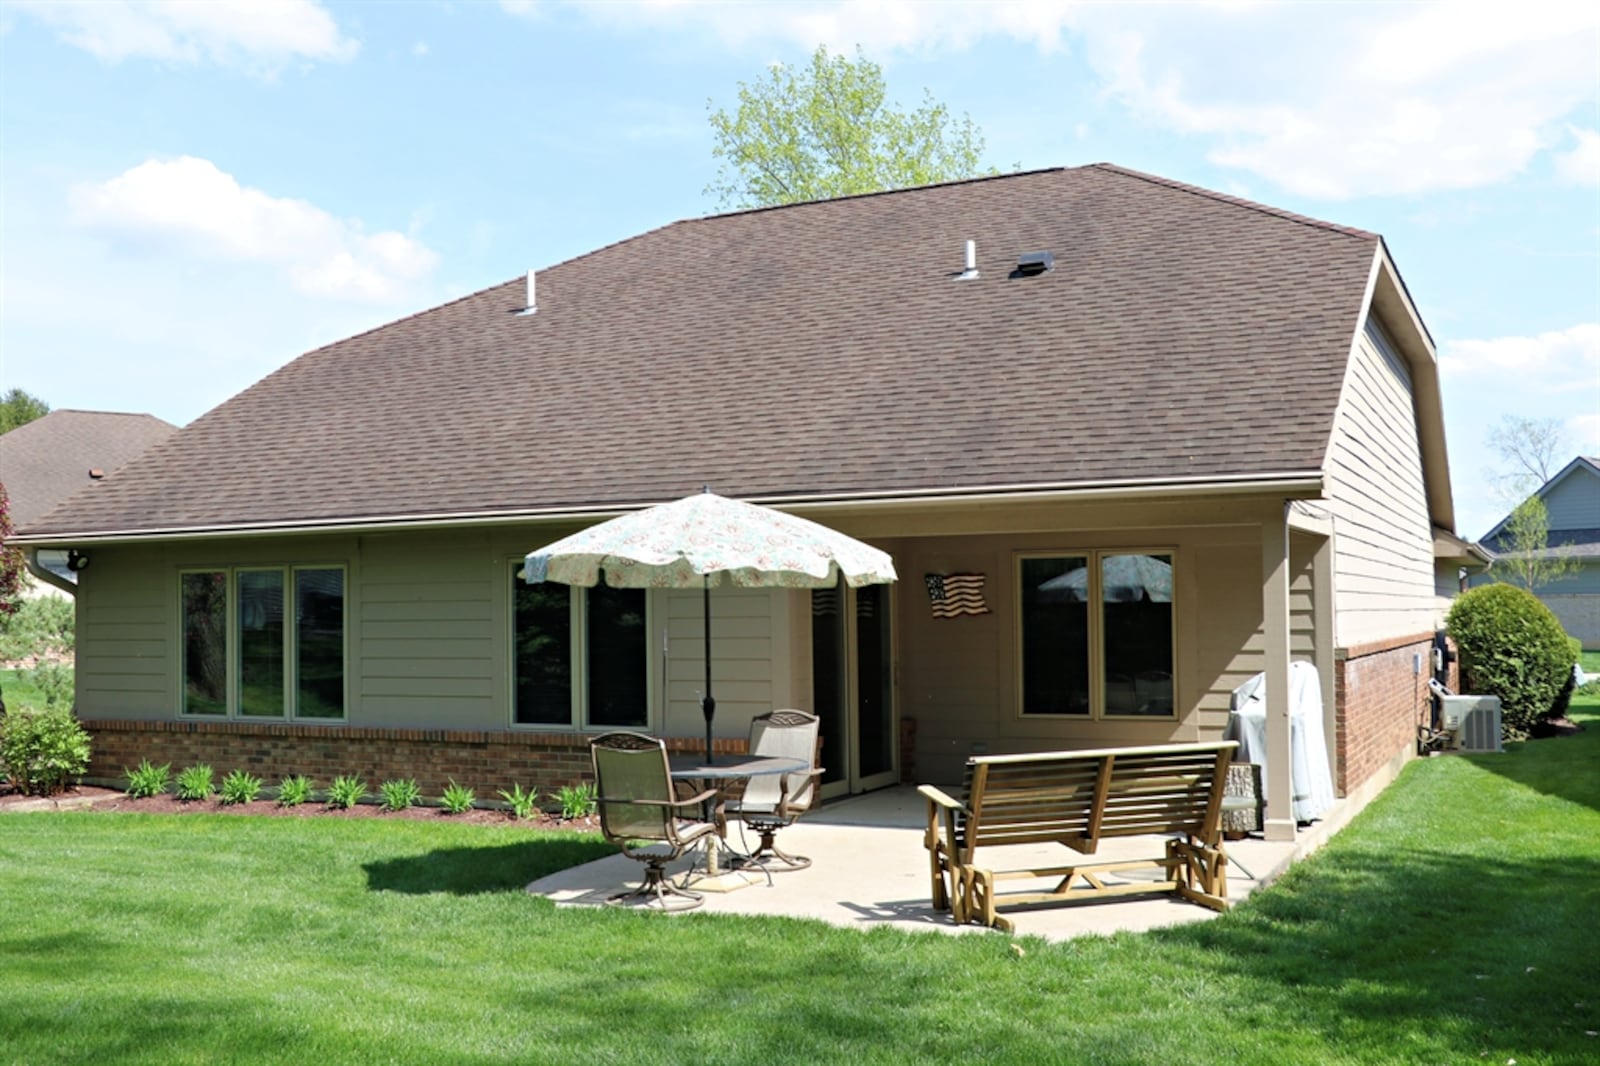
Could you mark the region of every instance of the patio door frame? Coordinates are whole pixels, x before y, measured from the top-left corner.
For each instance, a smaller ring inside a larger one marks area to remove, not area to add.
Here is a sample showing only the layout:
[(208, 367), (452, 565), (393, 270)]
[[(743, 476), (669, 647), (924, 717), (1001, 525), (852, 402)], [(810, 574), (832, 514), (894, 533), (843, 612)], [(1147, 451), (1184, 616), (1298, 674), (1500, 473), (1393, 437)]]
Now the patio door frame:
[[(862, 634), (858, 616), (858, 590), (844, 585), (841, 589), (841, 647), (835, 652), (842, 657), (842, 693), (845, 766), (839, 779), (824, 783), (819, 790), (823, 798), (834, 798), (898, 784), (900, 760), (898, 718), (897, 649), (897, 623), (892, 586), (873, 586), (889, 614), (883, 646), (886, 700), (880, 714), (885, 716), (889, 756), (887, 769), (865, 774), (861, 766), (861, 688), (860, 651)], [(821, 728), (828, 729), (830, 724), (824, 720)]]

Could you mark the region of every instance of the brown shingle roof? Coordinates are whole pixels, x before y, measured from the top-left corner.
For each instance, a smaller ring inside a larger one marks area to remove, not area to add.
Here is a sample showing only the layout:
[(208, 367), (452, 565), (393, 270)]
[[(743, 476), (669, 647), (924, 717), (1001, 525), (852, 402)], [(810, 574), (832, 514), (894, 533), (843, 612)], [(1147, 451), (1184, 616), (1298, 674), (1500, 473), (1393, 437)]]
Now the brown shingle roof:
[[(1319, 470), (1379, 238), (1108, 165), (1050, 170), (678, 222), (540, 272), (537, 315), (518, 316), (526, 291), (520, 278), (304, 355), (197, 421), (97, 491), (52, 514), (29, 533), (123, 531), (509, 512), (653, 502), (711, 486), (734, 497), (826, 496), (1150, 478), (1219, 478)], [(1053, 251), (1056, 269), (1037, 278), (1010, 277), (1019, 253)], [(980, 279), (957, 282), (966, 238), (976, 239)]]
[(90, 472), (95, 469), (107, 475), (177, 431), (171, 424), (149, 414), (102, 412), (59, 409), (0, 436), (0, 482), (6, 486), (13, 528), (21, 529), (76, 493), (96, 483)]

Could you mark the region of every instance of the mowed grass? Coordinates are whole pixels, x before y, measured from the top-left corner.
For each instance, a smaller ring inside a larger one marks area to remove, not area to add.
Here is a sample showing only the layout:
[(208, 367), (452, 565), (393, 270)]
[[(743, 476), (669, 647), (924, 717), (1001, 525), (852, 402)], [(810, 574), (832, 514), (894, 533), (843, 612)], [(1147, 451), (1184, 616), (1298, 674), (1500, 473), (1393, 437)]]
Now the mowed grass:
[(699, 914), (671, 917), (554, 907), (521, 891), (529, 879), (610, 851), (595, 838), (443, 823), (76, 814), (12, 815), (0, 822), (0, 1062), (629, 1063), (1215, 1063), (1594, 1063), (1600, 1054), (1600, 882), (1600, 700), (1591, 694), (1574, 701), (1585, 735), (1516, 745), (1507, 754), (1421, 760), (1323, 851), (1228, 915), (1182, 928), (1054, 944), (983, 933), (958, 937)]

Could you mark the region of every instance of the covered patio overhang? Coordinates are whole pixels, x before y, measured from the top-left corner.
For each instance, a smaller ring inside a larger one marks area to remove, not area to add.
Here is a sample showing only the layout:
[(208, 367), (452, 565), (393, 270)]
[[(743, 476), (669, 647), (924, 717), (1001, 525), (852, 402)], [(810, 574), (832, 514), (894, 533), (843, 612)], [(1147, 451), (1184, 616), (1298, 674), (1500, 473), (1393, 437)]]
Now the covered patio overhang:
[[(1321, 478), (1307, 476), (1252, 483), (1097, 486), (1078, 491), (1002, 492), (929, 498), (795, 503), (795, 510), (884, 547), (894, 555), (902, 580), (896, 590), (898, 709), (909, 750), (901, 752), (906, 780), (952, 779), (966, 755), (1218, 738), (1228, 726), (1232, 690), (1257, 672), (1265, 675), (1267, 765), (1292, 766), (1290, 668), (1293, 661), (1311, 662), (1318, 670), (1326, 751), (1336, 753), (1333, 519), (1319, 504)], [(1171, 718), (1142, 720), (1096, 713), (1079, 719), (1034, 716), (1023, 710), (1020, 677), (1018, 558), (1049, 552), (1160, 551), (1173, 564), (1175, 708)], [(931, 620), (923, 576), (960, 572), (985, 575), (987, 616), (978, 618)], [(1290, 774), (1267, 774), (1265, 834), (1270, 841), (1293, 841), (1297, 831)]]

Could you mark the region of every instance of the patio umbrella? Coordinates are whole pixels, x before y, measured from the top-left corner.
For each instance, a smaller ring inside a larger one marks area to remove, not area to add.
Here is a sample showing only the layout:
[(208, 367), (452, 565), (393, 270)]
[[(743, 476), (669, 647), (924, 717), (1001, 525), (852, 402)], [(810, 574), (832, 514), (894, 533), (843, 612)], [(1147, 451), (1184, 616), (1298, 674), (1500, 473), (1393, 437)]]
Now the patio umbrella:
[(834, 586), (841, 575), (851, 587), (892, 582), (897, 577), (889, 554), (813, 522), (786, 513), (712, 494), (708, 489), (702, 493), (613, 518), (527, 554), (523, 576), (529, 584), (549, 581), (585, 587), (598, 585), (602, 571), (609, 586), (620, 588), (703, 588), (706, 681), (702, 704), (706, 727), (706, 761), (710, 763), (715, 701), (712, 694), (710, 588), (725, 581), (737, 587), (817, 588)]

